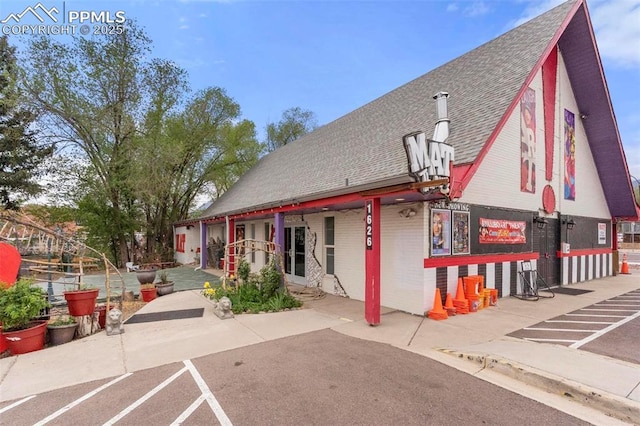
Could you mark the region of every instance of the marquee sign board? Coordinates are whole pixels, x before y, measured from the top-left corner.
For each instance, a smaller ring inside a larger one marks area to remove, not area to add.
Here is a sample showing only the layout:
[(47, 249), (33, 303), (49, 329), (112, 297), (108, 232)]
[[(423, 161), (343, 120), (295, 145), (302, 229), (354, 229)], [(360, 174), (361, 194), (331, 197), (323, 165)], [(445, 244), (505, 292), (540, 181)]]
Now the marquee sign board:
[[(409, 174), (414, 178), (416, 182), (427, 182), (435, 180), (446, 179), (450, 178), (451, 170), (450, 165), (455, 158), (453, 146), (446, 143), (429, 140), (424, 132), (416, 132), (404, 136), (403, 141), (407, 156), (409, 167)], [(429, 192), (435, 188), (422, 188), (422, 192)], [(446, 189), (448, 183), (439, 187), (441, 189)]]

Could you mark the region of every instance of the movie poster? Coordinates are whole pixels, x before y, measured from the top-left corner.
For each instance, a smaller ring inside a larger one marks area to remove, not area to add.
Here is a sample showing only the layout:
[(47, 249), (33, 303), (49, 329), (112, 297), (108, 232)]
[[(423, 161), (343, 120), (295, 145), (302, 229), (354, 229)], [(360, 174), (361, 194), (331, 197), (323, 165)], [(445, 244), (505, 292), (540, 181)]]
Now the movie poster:
[(575, 200), (575, 130), (575, 116), (572, 112), (565, 109), (564, 112), (564, 139), (565, 143), (564, 154), (564, 198), (567, 200)]
[(451, 210), (431, 209), (431, 252), (432, 256), (449, 255), (451, 254), (451, 237), (450, 239), (451, 231)]
[(496, 219), (480, 218), (479, 229), (479, 243), (484, 244), (522, 244), (526, 243), (526, 221), (515, 221)]
[(463, 212), (453, 211), (453, 246), (452, 248), (453, 254), (470, 254), (469, 239), (469, 219), (470, 215), (469, 212)]
[(536, 150), (536, 133), (535, 110), (535, 91), (529, 87), (525, 92), (520, 102), (521, 110), (521, 192), (535, 193), (536, 181), (536, 166), (535, 162)]

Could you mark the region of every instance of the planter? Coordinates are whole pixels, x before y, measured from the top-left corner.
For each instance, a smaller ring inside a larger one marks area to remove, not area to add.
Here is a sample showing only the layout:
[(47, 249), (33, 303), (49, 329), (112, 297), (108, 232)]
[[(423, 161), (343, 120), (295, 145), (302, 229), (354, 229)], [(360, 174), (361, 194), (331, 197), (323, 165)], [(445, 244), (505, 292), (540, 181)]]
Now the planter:
[(53, 346), (70, 342), (74, 337), (78, 324), (74, 323), (75, 324), (61, 325), (47, 325), (47, 329), (49, 337), (49, 343)]
[(149, 268), (147, 269), (140, 269), (136, 270), (136, 276), (140, 284), (152, 284), (155, 280), (156, 276), (157, 268)]
[(46, 321), (35, 321), (31, 323), (32, 327), (25, 329), (14, 331), (3, 331), (3, 335), (7, 341), (9, 349), (12, 355), (17, 355), (44, 349), (45, 335), (47, 323)]
[(157, 295), (160, 296), (166, 295), (172, 293), (174, 290), (174, 282), (170, 282), (166, 283), (156, 283), (155, 286), (157, 291)]
[(101, 328), (103, 329), (105, 328), (106, 318), (106, 305), (100, 305), (102, 306), (97, 306), (95, 307), (95, 311), (97, 311), (99, 315), (98, 317), (98, 321)]
[(2, 332), (2, 327), (0, 324), (0, 355), (8, 349), (8, 342)]
[(92, 315), (95, 309), (96, 300), (100, 289), (92, 289), (90, 290), (85, 290), (69, 291), (63, 293), (68, 305), (69, 313), (72, 316), (79, 316)]
[(155, 287), (153, 288), (142, 288), (140, 291), (142, 298), (144, 302), (149, 302), (153, 300), (157, 297), (157, 291)]

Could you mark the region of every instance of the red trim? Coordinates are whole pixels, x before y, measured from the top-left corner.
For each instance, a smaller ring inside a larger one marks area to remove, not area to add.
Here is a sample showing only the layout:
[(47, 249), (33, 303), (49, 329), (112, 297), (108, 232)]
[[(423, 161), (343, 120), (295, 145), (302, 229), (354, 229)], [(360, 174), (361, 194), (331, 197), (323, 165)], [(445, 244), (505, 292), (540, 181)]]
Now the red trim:
[(580, 256), (587, 255), (591, 255), (608, 254), (612, 253), (612, 248), (603, 248), (601, 249), (571, 249), (569, 254), (558, 251), (556, 254), (558, 258), (564, 258)]
[(454, 257), (444, 257), (424, 258), (424, 268), (429, 268), (466, 265), (473, 264), (477, 264), (496, 263), (539, 259), (539, 253), (535, 252), (525, 252), (523, 253), (493, 254), (487, 255), (458, 256)]
[(541, 68), (547, 57), (556, 46), (558, 41), (568, 25), (571, 21), (579, 8), (583, 4), (583, 0), (579, 0), (575, 4), (549, 43), (542, 55), (539, 59), (508, 108), (494, 129), (492, 133), (465, 176), (462, 182), (462, 190), (467, 186), (500, 133), (509, 118), (519, 104), (524, 93), (531, 83), (537, 73)]
[[(288, 203), (285, 205), (257, 210), (231, 215), (228, 218), (241, 219), (246, 219), (253, 216), (258, 216), (268, 214), (282, 213), (306, 209), (311, 209), (360, 201), (364, 204), (365, 198), (357, 192), (336, 196), (316, 199), (300, 203)], [(452, 183), (452, 190), (461, 195), (462, 191), (462, 179), (469, 169), (470, 163), (453, 167), (451, 179)], [(404, 194), (414, 194), (416, 190), (409, 190), (405, 191), (394, 191), (382, 194), (376, 194), (376, 197), (382, 197), (390, 195), (395, 195), (400, 196)], [(225, 218), (210, 218), (201, 220), (206, 223), (222, 222)], [(453, 198), (453, 192), (449, 196)], [(456, 198), (460, 197), (457, 194)]]
[(554, 144), (555, 116), (556, 85), (557, 81), (557, 69), (558, 61), (557, 46), (554, 46), (542, 67), (543, 95), (544, 128), (545, 130), (545, 177), (547, 181), (551, 181), (553, 174)]

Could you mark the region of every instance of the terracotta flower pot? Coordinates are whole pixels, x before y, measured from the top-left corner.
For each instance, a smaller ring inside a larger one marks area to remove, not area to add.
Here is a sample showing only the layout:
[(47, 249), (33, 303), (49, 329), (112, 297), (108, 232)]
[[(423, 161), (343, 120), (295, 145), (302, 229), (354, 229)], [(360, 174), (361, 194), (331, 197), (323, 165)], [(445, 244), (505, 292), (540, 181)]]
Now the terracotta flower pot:
[(63, 293), (68, 305), (69, 313), (72, 316), (81, 316), (94, 314), (96, 300), (100, 289), (92, 289), (88, 290), (68, 291)]
[(15, 331), (3, 331), (3, 335), (7, 341), (9, 349), (12, 355), (15, 355), (27, 353), (43, 349), (45, 340), (45, 335), (47, 323), (46, 321), (34, 321), (32, 324), (33, 326), (29, 328)]
[(0, 354), (7, 350), (8, 348), (8, 342), (2, 332), (2, 327), (0, 323)]
[(53, 346), (70, 342), (73, 338), (75, 334), (78, 324), (74, 323), (75, 324), (59, 325), (56, 326), (52, 325), (47, 325), (47, 329), (49, 337), (49, 343)]
[(153, 300), (157, 297), (157, 291), (155, 287), (153, 288), (143, 288), (140, 290), (142, 298), (144, 302), (149, 302)]

